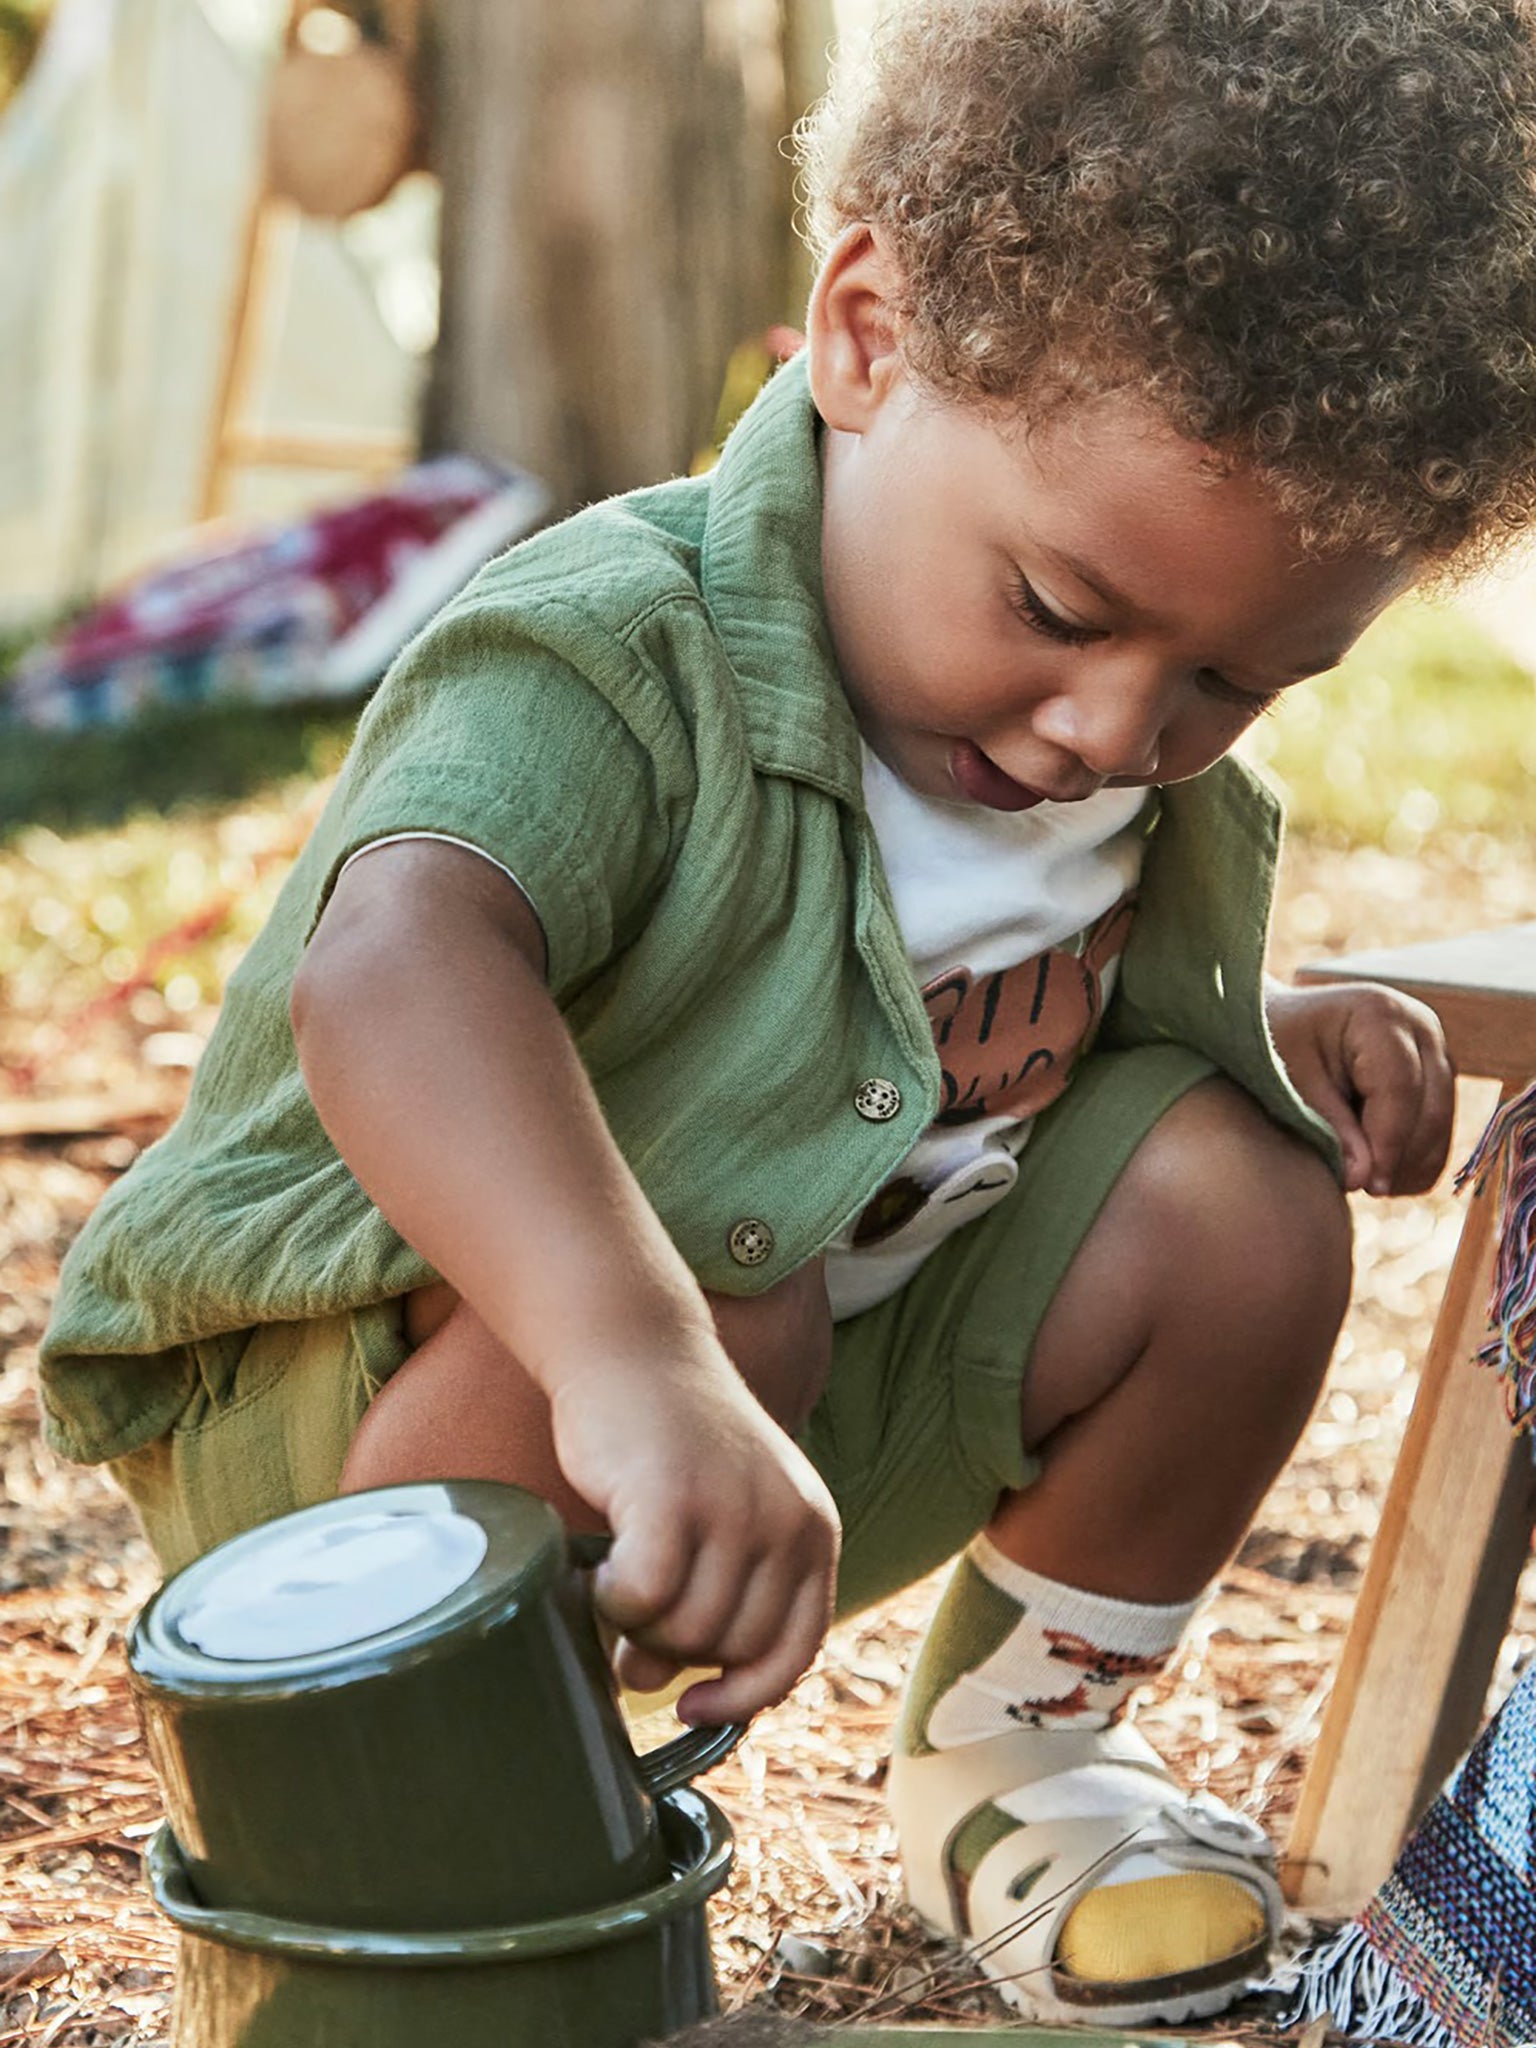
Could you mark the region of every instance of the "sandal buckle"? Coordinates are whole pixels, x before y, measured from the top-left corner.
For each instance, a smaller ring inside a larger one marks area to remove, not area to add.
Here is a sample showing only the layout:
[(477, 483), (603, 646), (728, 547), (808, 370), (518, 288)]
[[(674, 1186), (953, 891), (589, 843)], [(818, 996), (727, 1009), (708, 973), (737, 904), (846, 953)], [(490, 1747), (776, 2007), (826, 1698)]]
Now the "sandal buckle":
[(1197, 1793), (1162, 1808), (1162, 1817), (1187, 1838), (1204, 1846), (1245, 1858), (1268, 1861), (1273, 1859), (1273, 1846), (1264, 1830), (1254, 1822), (1211, 1795)]

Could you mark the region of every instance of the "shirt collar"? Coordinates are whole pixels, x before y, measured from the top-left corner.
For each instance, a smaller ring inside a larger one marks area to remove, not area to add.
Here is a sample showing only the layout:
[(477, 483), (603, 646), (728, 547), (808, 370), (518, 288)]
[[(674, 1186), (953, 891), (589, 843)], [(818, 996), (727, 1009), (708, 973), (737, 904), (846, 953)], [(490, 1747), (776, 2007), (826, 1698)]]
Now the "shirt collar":
[(804, 352), (775, 374), (733, 431), (712, 474), (700, 564), (704, 596), (739, 682), (748, 746), (758, 767), (814, 783), (853, 806), (862, 803), (858, 733), (841, 684), (825, 612), (821, 572), (822, 491), (814, 412)]

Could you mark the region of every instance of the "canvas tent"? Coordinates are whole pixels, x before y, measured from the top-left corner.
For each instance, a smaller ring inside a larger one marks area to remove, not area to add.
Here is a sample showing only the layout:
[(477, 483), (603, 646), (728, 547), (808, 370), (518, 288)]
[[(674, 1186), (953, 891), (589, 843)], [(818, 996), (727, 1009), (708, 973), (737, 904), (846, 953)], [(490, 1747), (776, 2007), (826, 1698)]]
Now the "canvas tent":
[[(196, 516), (248, 221), (259, 178), (265, 68), (258, 41), (243, 49), (228, 34), (242, 14), (258, 32), (270, 0), (59, 0), (36, 65), (0, 125), (0, 433), (0, 621), (24, 619), (110, 586), (166, 551)], [(266, 307), (256, 420), (275, 430), (349, 436), (412, 431), (422, 364), (386, 326), (374, 287), (344, 232), (320, 223), (294, 222), (289, 287)], [(236, 477), (229, 501), (236, 514), (284, 516), (356, 487), (359, 478), (339, 472), (253, 470)]]

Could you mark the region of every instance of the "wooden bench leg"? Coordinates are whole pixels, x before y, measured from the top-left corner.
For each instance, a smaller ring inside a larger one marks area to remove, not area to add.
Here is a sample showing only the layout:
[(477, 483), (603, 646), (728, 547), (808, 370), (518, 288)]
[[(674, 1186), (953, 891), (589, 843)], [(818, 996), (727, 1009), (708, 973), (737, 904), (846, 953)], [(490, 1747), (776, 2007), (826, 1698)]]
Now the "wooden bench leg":
[(1293, 1902), (1313, 1912), (1353, 1915), (1384, 1880), (1406, 1835), (1475, 1734), (1530, 1542), (1536, 1487), (1530, 1442), (1511, 1433), (1498, 1379), (1469, 1362), (1484, 1336), (1497, 1219), (1496, 1204), (1487, 1194), (1472, 1197), (1317, 1748), (1306, 1775), (1285, 1858), (1286, 1889)]

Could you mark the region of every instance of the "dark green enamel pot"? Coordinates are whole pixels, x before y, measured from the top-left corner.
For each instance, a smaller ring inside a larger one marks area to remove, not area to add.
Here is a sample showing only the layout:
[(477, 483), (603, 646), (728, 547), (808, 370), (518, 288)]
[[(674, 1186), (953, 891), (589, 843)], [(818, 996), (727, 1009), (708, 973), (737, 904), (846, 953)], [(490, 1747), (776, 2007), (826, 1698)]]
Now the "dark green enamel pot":
[(182, 1931), (172, 2048), (421, 2048), (440, 2041), (457, 2048), (632, 2048), (709, 2017), (718, 2009), (703, 1903), (727, 1879), (732, 1835), (723, 1814), (702, 1795), (682, 1788), (658, 1801), (659, 1826), (669, 1863), (662, 1883), (608, 1907), (526, 1923), (434, 1933), (347, 1929), (207, 1906), (199, 1901), (173, 1835), (163, 1828), (150, 1845), (148, 1863), (155, 1900)]
[(569, 1539), (553, 1509), (528, 1493), (488, 1481), (394, 1487), (332, 1500), (249, 1531), (197, 1560), (163, 1587), (137, 1621), (129, 1643), (129, 1667), (170, 1822), (194, 1895), (204, 1908), (251, 1911), (292, 1923), (427, 1932), (517, 1926), (605, 1908), (671, 1883), (673, 1867), (657, 1814), (659, 1798), (728, 1751), (740, 1730), (693, 1730), (642, 1758), (631, 1748), (590, 1610), (585, 1569), (600, 1552), (589, 1539)]

